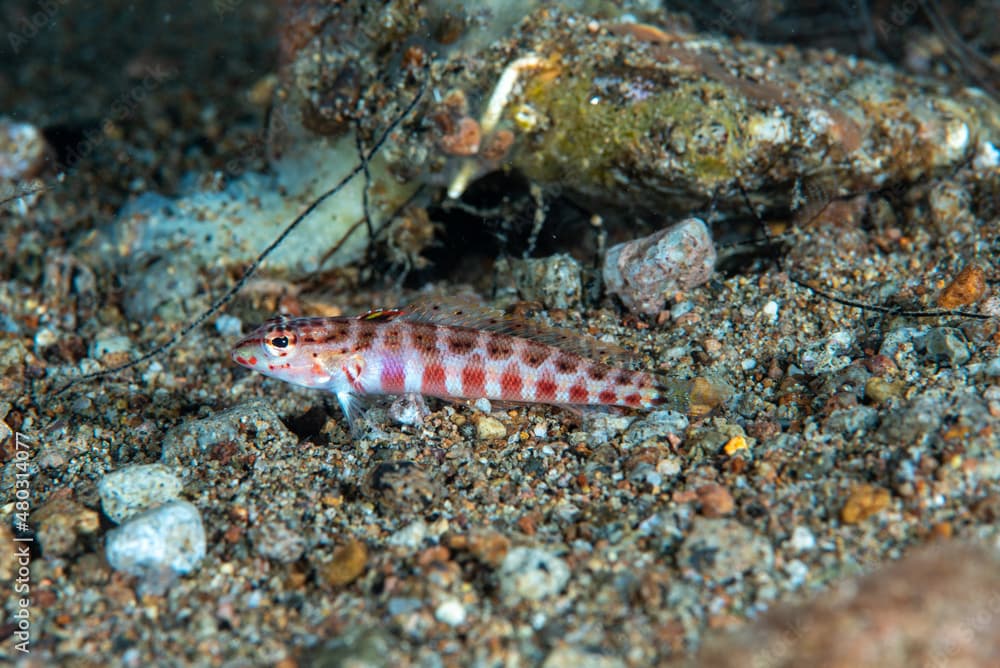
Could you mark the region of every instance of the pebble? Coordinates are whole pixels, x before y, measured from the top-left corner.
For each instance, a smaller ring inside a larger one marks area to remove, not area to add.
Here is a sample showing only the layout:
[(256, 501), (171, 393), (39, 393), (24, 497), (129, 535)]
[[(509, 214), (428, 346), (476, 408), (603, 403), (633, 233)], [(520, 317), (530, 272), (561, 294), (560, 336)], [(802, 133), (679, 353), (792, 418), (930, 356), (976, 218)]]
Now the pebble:
[(854, 487), (840, 512), (840, 519), (846, 524), (856, 524), (878, 513), (890, 504), (890, 495), (887, 489), (871, 485), (864, 484)]
[(202, 419), (189, 420), (171, 429), (164, 438), (161, 461), (169, 465), (194, 466), (203, 461), (219, 445), (234, 445), (241, 453), (250, 450), (275, 456), (292, 451), (298, 443), (298, 438), (289, 431), (271, 405), (263, 400), (256, 399), (242, 403), (232, 408)]
[(982, 268), (974, 264), (970, 264), (960, 271), (953, 280), (942, 292), (938, 300), (938, 305), (944, 309), (952, 309), (973, 304), (979, 300), (985, 292), (986, 286), (985, 272)]
[(49, 499), (31, 515), (31, 525), (35, 528), (36, 536), (45, 557), (70, 556), (81, 550), (80, 540), (83, 536), (95, 533), (99, 529), (100, 521), (97, 513), (66, 497), (62, 496)]
[(579, 306), (583, 292), (580, 264), (569, 254), (557, 254), (548, 257), (540, 258), (510, 259), (509, 262), (516, 286), (522, 299), (540, 302), (550, 309), (570, 309)]
[(716, 668), (741, 668), (745, 666), (814, 666), (818, 665), (903, 667), (935, 665), (953, 667), (996, 666), (1000, 657), (1000, 636), (994, 632), (997, 612), (997, 593), (1000, 589), (1000, 559), (994, 550), (954, 540), (936, 542), (911, 550), (898, 561), (889, 560), (867, 576), (841, 582), (802, 603), (780, 603), (743, 630), (706, 639), (701, 654), (688, 664)]
[(334, 550), (330, 561), (318, 568), (320, 575), (327, 584), (333, 587), (339, 587), (346, 586), (360, 577), (365, 571), (368, 561), (368, 550), (365, 544), (358, 540), (352, 540), (347, 543), (338, 547)]
[(697, 497), (701, 506), (700, 510), (702, 515), (710, 518), (721, 517), (732, 513), (735, 508), (735, 503), (731, 493), (726, 487), (715, 483), (711, 483), (701, 487), (696, 490)]
[(459, 626), (465, 622), (467, 617), (464, 605), (459, 600), (451, 598), (444, 601), (438, 605), (434, 613), (435, 617), (438, 621), (453, 627)]
[(168, 572), (181, 575), (191, 572), (206, 555), (206, 536), (198, 508), (187, 502), (177, 500), (157, 507), (130, 518), (118, 528), (109, 532), (106, 537), (106, 555), (109, 563), (114, 569), (138, 576)]
[(98, 491), (104, 513), (117, 525), (140, 512), (178, 498), (183, 484), (168, 466), (158, 463), (152, 464), (135, 464), (107, 474), (98, 482)]
[(893, 360), (897, 360), (897, 354), (907, 349), (911, 349), (921, 345), (925, 336), (927, 331), (927, 327), (899, 327), (889, 331), (884, 337), (878, 354)]
[(619, 657), (601, 654), (561, 644), (550, 652), (543, 663), (541, 668), (625, 668), (627, 664)]
[(506, 438), (507, 434), (506, 427), (498, 420), (490, 416), (479, 416), (476, 420), (476, 432), (478, 440), (494, 440)]
[(306, 548), (306, 541), (300, 532), (279, 521), (271, 521), (254, 528), (250, 533), (251, 542), (259, 555), (267, 559), (286, 564), (295, 562), (301, 557)]
[(742, 573), (755, 569), (765, 571), (771, 568), (774, 560), (773, 548), (767, 539), (735, 520), (697, 517), (694, 521), (678, 553), (680, 567), (698, 572), (707, 579), (721, 582), (740, 577)]
[(628, 310), (649, 316), (656, 316), (675, 293), (693, 288), (708, 281), (712, 274), (716, 259), (716, 253), (709, 229), (703, 221), (697, 218), (689, 218), (677, 224), (646, 237), (613, 246), (606, 253), (603, 275), (609, 293), (618, 297)]
[(0, 116), (0, 181), (20, 182), (36, 176), (43, 167), (47, 150), (45, 141), (41, 131), (34, 125), (17, 122), (8, 117)]
[(127, 336), (111, 333), (97, 337), (91, 345), (87, 355), (93, 359), (100, 359), (106, 355), (120, 353), (126, 353), (130, 351), (132, 347), (131, 341)]
[(430, 411), (422, 395), (418, 394), (406, 394), (394, 399), (389, 406), (388, 413), (390, 419), (397, 424), (414, 427), (422, 425), (425, 417), (429, 415)]
[(428, 528), (425, 522), (418, 520), (407, 525), (389, 536), (386, 542), (393, 546), (404, 547), (412, 550), (418, 548), (422, 544), (428, 533)]
[(882, 377), (873, 377), (866, 382), (864, 391), (866, 398), (875, 403), (879, 404), (884, 402), (891, 398), (898, 398), (902, 397), (907, 387), (906, 382), (902, 380), (889, 381)]
[(789, 549), (796, 553), (808, 552), (812, 550), (816, 547), (816, 540), (814, 534), (809, 528), (799, 525), (793, 529), (791, 536), (787, 542)]
[(509, 550), (501, 563), (498, 574), (501, 594), (508, 604), (515, 604), (521, 600), (538, 601), (561, 592), (570, 579), (570, 569), (564, 560), (543, 549), (526, 547), (516, 547)]
[(808, 346), (799, 354), (799, 365), (806, 373), (814, 375), (822, 375), (838, 371), (849, 365), (852, 360), (846, 354), (854, 343), (854, 336), (849, 331), (840, 330), (819, 341)]
[(930, 330), (924, 339), (927, 359), (934, 362), (944, 363), (954, 367), (960, 366), (969, 360), (971, 356), (969, 348), (961, 331), (955, 328), (945, 327), (938, 327)]
[(681, 413), (669, 410), (657, 410), (649, 413), (631, 424), (622, 436), (622, 444), (626, 446), (636, 446), (648, 441), (659, 443), (667, 443), (668, 435), (684, 435), (689, 425), (689, 419)]
[(215, 322), (215, 330), (222, 336), (232, 338), (239, 337), (242, 333), (242, 321), (238, 318), (227, 314), (223, 314), (218, 317)]

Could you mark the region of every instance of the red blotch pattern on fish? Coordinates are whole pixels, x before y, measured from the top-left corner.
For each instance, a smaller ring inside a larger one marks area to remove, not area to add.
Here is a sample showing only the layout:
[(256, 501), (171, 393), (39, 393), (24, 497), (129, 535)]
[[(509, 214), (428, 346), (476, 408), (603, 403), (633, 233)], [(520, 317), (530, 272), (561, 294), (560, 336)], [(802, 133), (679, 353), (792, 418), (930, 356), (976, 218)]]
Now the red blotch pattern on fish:
[[(526, 338), (484, 330), (406, 320), (404, 310), (369, 314), (360, 318), (302, 318), (273, 320), (238, 345), (236, 351), (256, 337), (262, 342), (286, 334), (298, 341), (290, 354), (307, 356), (316, 360), (310, 369), (341, 370), (351, 378), (354, 390), (367, 394), (396, 394), (412, 392), (449, 399), (479, 399), (558, 404), (602, 404), (646, 409), (664, 402), (655, 375), (613, 367), (551, 345)], [(302, 384), (301, 374), (316, 372), (301, 370), (299, 379), (272, 368), (273, 376)], [(247, 361), (245, 355), (233, 358), (240, 363)]]

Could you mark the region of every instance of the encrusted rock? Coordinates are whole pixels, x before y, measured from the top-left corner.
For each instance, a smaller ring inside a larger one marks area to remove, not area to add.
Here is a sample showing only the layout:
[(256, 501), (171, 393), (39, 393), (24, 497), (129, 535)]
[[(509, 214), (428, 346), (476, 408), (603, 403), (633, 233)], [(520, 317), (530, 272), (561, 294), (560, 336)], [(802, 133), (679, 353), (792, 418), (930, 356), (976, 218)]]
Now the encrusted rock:
[(675, 225), (643, 238), (616, 245), (608, 250), (605, 260), (603, 274), (609, 293), (617, 296), (628, 309), (649, 316), (656, 316), (674, 293), (701, 285), (711, 277), (716, 259), (716, 253), (707, 224), (696, 218), (690, 218)]
[(540, 258), (512, 259), (509, 262), (519, 294), (523, 299), (540, 302), (549, 308), (566, 309), (577, 307), (580, 303), (583, 290), (580, 265), (574, 258), (566, 254), (557, 254), (548, 257)]

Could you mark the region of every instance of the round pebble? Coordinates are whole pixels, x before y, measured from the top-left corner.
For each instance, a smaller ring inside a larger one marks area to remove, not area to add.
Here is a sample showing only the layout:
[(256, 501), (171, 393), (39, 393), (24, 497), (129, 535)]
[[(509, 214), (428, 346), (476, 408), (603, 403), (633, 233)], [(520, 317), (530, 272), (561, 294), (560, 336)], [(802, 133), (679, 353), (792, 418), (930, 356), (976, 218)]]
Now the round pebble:
[(118, 528), (109, 532), (106, 538), (106, 555), (109, 563), (114, 569), (138, 576), (167, 572), (181, 575), (191, 572), (206, 555), (206, 536), (198, 508), (185, 501), (173, 501), (130, 518)]
[(499, 577), (501, 594), (510, 603), (515, 603), (521, 600), (537, 601), (559, 593), (569, 581), (570, 571), (565, 561), (549, 552), (539, 548), (515, 547), (508, 551), (499, 569)]
[(490, 416), (480, 416), (476, 423), (476, 428), (477, 438), (481, 440), (495, 440), (507, 437), (506, 427), (498, 420)]
[(98, 484), (98, 491), (104, 513), (113, 521), (119, 524), (138, 513), (177, 498), (182, 488), (182, 483), (168, 466), (158, 463), (141, 465), (136, 463), (105, 475)]
[(466, 620), (466, 611), (461, 602), (455, 599), (448, 599), (439, 604), (434, 613), (437, 620), (443, 623), (453, 627), (463, 624)]
[(926, 354), (929, 360), (950, 365), (954, 367), (962, 365), (970, 359), (971, 354), (963, 336), (958, 329), (947, 327), (939, 327), (930, 330), (925, 338)]

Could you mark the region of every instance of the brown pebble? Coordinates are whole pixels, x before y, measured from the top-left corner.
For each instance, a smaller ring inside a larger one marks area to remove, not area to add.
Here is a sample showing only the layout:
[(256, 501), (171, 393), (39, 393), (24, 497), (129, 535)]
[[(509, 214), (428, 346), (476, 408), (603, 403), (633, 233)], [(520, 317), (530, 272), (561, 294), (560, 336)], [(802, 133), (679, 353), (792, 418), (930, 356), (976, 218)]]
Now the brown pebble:
[(852, 491), (840, 513), (841, 519), (845, 524), (856, 524), (879, 512), (890, 504), (890, 495), (887, 489), (871, 485), (864, 484), (856, 486)]
[(732, 496), (728, 489), (721, 485), (712, 483), (703, 486), (697, 489), (697, 493), (698, 499), (701, 505), (701, 514), (706, 517), (712, 518), (721, 517), (729, 514), (735, 509), (735, 504)]
[(985, 274), (982, 268), (974, 264), (970, 264), (964, 268), (942, 292), (938, 300), (938, 305), (944, 309), (951, 309), (972, 304), (979, 300), (983, 296), (986, 287)]
[(348, 585), (362, 575), (367, 564), (368, 552), (365, 544), (360, 541), (352, 540), (346, 544), (336, 548), (330, 561), (320, 567), (320, 573), (323, 580), (328, 584), (335, 587)]

